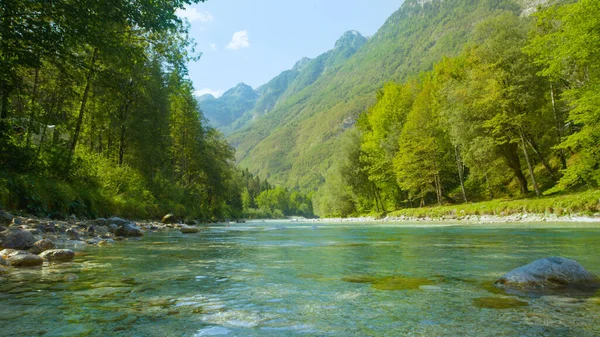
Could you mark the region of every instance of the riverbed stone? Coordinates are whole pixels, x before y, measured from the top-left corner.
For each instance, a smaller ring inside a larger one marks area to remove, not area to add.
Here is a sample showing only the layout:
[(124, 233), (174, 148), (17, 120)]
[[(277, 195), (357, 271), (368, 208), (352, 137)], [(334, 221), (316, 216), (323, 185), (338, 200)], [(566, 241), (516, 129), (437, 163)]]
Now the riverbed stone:
[(72, 228), (70, 228), (66, 230), (66, 233), (70, 240), (74, 240), (78, 241), (81, 240), (79, 234), (76, 229)]
[(0, 258), (0, 266), (9, 266), (9, 264), (1, 255)]
[(78, 324), (66, 324), (66, 325), (50, 331), (43, 335), (45, 337), (71, 337), (86, 336), (94, 331), (94, 327), (90, 325)]
[(68, 262), (72, 261), (75, 255), (74, 251), (67, 249), (53, 249), (51, 250), (47, 250), (40, 254), (39, 256), (45, 260), (49, 261), (50, 262)]
[(506, 289), (529, 290), (533, 291), (558, 290), (571, 287), (580, 288), (600, 288), (600, 279), (595, 275), (591, 273), (578, 263), (573, 260), (561, 257), (550, 257), (537, 260), (527, 265), (515, 269), (507, 273), (495, 281), (495, 285)]
[(115, 235), (125, 237), (140, 237), (144, 235), (141, 229), (131, 223), (124, 223), (126, 224), (119, 225), (118, 229), (115, 231)]
[(197, 233), (200, 232), (200, 228), (192, 226), (184, 225), (180, 228), (183, 234)]
[(17, 227), (22, 225), (23, 223), (22, 219), (21, 219), (17, 217), (13, 217), (11, 224), (10, 222), (10, 227)]
[(175, 215), (170, 213), (170, 214), (165, 215), (162, 219), (161, 222), (165, 224), (173, 224), (177, 222), (177, 217), (176, 219)]
[(118, 226), (120, 226), (129, 223), (128, 221), (116, 216), (108, 219), (108, 223), (110, 224), (114, 224)]
[(12, 221), (13, 217), (11, 214), (4, 211), (0, 210), (0, 226), (9, 225)]
[(4, 258), (5, 259), (7, 258), (9, 254), (19, 251), (18, 249), (14, 249), (8, 248), (0, 251), (0, 257)]
[(43, 259), (37, 255), (30, 253), (26, 251), (17, 251), (9, 254), (6, 258), (10, 265), (14, 267), (24, 267), (41, 266), (43, 263)]
[(51, 240), (44, 238), (46, 239), (39, 240), (35, 242), (33, 246), (29, 251), (34, 254), (39, 254), (47, 250), (54, 249), (56, 248), (56, 245)]
[(8, 269), (4, 268), (5, 267), (0, 266), (0, 276), (4, 275), (8, 273)]
[(32, 233), (28, 231), (15, 228), (9, 228), (4, 231), (0, 233), (0, 247), (6, 248), (21, 249), (27, 249), (31, 248), (34, 244), (36, 240), (34, 238)]

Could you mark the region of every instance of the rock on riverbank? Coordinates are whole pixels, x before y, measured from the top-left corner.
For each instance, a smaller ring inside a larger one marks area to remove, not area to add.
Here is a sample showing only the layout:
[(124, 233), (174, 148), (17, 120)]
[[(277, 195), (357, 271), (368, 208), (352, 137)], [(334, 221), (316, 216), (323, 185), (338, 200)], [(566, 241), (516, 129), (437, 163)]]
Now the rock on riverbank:
[(75, 250), (88, 246), (110, 246), (115, 242), (143, 236), (145, 232), (179, 227), (177, 225), (154, 222), (133, 222), (118, 217), (104, 218), (82, 221), (73, 216), (64, 221), (28, 217), (14, 216), (4, 211), (0, 211), (0, 271), (0, 275), (6, 275), (13, 268), (29, 267), (45, 265), (49, 263), (66, 262), (73, 261), (75, 254)]

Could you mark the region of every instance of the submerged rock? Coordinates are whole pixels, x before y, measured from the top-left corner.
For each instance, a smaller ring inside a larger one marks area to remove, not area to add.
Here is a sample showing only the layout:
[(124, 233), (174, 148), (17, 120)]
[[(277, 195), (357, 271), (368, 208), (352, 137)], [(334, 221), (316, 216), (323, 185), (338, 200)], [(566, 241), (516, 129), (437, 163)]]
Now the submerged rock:
[(43, 263), (43, 259), (37, 255), (24, 251), (17, 251), (9, 253), (6, 258), (10, 265), (14, 267), (22, 267), (41, 266)]
[(0, 266), (9, 266), (9, 264), (1, 255), (0, 258)]
[(134, 225), (134, 224), (129, 223), (125, 223), (121, 225), (114, 231), (115, 235), (125, 237), (140, 237), (144, 235), (141, 229)]
[(28, 231), (15, 228), (9, 228), (4, 231), (0, 233), (0, 246), (4, 248), (23, 249), (28, 249), (32, 247), (36, 241), (32, 233)]
[(53, 250), (49, 250), (45, 251), (39, 255), (42, 258), (50, 262), (67, 262), (72, 261), (75, 255), (74, 251), (66, 249), (51, 249)]
[(436, 283), (426, 278), (417, 278), (401, 276), (387, 276), (379, 279), (372, 283), (372, 287), (379, 290), (406, 290), (419, 289), (420, 286), (427, 285), (433, 285)]
[(56, 248), (56, 246), (51, 240), (47, 239), (41, 239), (43, 240), (36, 241), (33, 246), (29, 251), (34, 254), (39, 254), (47, 250), (54, 249)]
[(177, 222), (177, 219), (174, 214), (167, 214), (162, 218), (161, 222), (165, 224), (173, 224)]
[(6, 268), (0, 266), (0, 276), (5, 274), (9, 272), (8, 271)]
[(570, 259), (559, 257), (550, 257), (537, 260), (529, 264), (513, 270), (504, 275), (495, 282), (495, 285), (507, 289), (511, 289), (531, 291), (558, 290), (571, 287), (583, 289), (594, 289), (600, 287), (600, 279), (575, 261)]
[(473, 299), (473, 305), (480, 308), (493, 309), (509, 309), (527, 306), (529, 305), (528, 302), (522, 301), (518, 299), (514, 298), (498, 297), (482, 297)]

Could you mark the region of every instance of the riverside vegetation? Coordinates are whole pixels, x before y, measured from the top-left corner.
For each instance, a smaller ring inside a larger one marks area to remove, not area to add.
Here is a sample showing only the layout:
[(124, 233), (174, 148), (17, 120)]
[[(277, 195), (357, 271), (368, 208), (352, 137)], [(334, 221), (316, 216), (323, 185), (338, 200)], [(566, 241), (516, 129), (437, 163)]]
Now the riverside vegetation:
[(0, 207), (45, 217), (63, 217), (70, 214), (86, 217), (118, 215), (131, 218), (156, 218), (172, 211), (182, 218), (209, 220), (249, 216), (278, 217), (291, 214), (312, 215), (310, 202), (305, 195), (279, 188), (235, 168), (233, 161), (234, 152), (218, 132), (206, 123), (193, 96), (193, 87), (187, 76), (187, 62), (199, 59), (188, 36), (188, 26), (174, 14), (177, 9), (198, 1), (151, 2), (140, 0), (107, 4), (95, 1), (55, 2), (15, 0), (0, 3)]
[[(259, 176), (268, 176), (271, 181), (312, 193), (315, 213), (322, 217), (342, 217), (362, 215), (398, 215), (507, 214), (531, 212), (559, 215), (577, 213), (595, 214), (599, 209), (597, 190), (599, 179), (598, 86), (600, 74), (597, 69), (600, 34), (597, 17), (600, 12), (595, 1), (420, 1), (406, 0), (373, 37), (367, 39), (355, 31), (345, 32), (332, 49), (312, 60), (306, 58), (255, 90), (241, 83), (217, 99), (208, 94), (197, 99), (213, 125), (224, 132), (235, 147), (238, 163)], [(435, 205), (448, 205), (441, 208), (422, 208)]]
[[(600, 49), (600, 6), (597, 1), (579, 1), (547, 7), (530, 17), (520, 17), (513, 11), (505, 10), (477, 25), (471, 39), (457, 57), (445, 57), (434, 65), (433, 69), (402, 83), (388, 83), (378, 93), (376, 103), (359, 117), (355, 128), (346, 133), (342, 155), (332, 167), (315, 198), (316, 213), (325, 216), (337, 216), (404, 209), (395, 214), (424, 214), (428, 211), (411, 211), (415, 207), (506, 198), (539, 197), (582, 190), (596, 190), (600, 181), (599, 125), (600, 87), (599, 53)], [(598, 212), (600, 203), (597, 192), (586, 192), (567, 197), (557, 197), (510, 202), (491, 202), (486, 204), (458, 207), (464, 213), (479, 214), (527, 212), (551, 213)], [(430, 213), (448, 214), (451, 207), (434, 210)]]
[[(72, 214), (88, 217), (116, 215), (132, 218), (155, 218), (172, 211), (183, 219), (259, 218), (314, 214), (324, 217), (407, 212), (424, 206), (463, 203), (462, 211), (486, 213), (485, 207), (471, 206), (467, 202), (520, 198), (497, 212), (537, 211), (566, 213), (598, 211), (597, 195), (584, 190), (595, 190), (599, 184), (598, 121), (599, 52), (598, 5), (595, 1), (560, 1), (537, 8), (529, 1), (406, 1), (373, 38), (367, 39), (354, 30), (344, 34), (333, 49), (312, 60), (304, 59), (256, 91), (241, 84), (223, 98), (229, 114), (218, 122), (236, 148), (239, 169), (234, 165), (234, 150), (199, 110), (205, 103), (212, 115), (221, 108), (210, 96), (195, 100), (185, 65), (196, 58), (185, 25), (174, 13), (190, 1), (149, 4), (142, 0), (107, 8), (97, 3), (60, 4), (17, 1), (2, 4), (0, 57), (0, 206), (42, 216), (57, 217)], [(553, 207), (551, 198), (525, 202), (523, 198), (585, 191), (570, 197), (571, 207)]]

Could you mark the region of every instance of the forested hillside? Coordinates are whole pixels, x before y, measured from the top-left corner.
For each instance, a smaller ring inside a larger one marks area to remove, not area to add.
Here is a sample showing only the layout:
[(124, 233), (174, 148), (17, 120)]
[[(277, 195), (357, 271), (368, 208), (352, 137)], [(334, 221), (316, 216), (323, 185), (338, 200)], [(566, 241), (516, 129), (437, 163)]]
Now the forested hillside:
[(336, 41), (334, 48), (320, 55), (314, 59), (304, 58), (297, 62), (292, 69), (283, 72), (264, 85), (254, 91), (248, 86), (241, 84), (229, 90), (217, 99), (210, 95), (206, 95), (198, 98), (201, 108), (210, 122), (217, 128), (226, 135), (251, 124), (259, 118), (268, 114), (280, 103), (309, 86), (323, 76), (335, 71), (360, 48), (367, 42), (366, 38), (356, 31), (348, 31)]
[(188, 54), (187, 28), (176, 16), (174, 11), (190, 1), (155, 2), (137, 1), (104, 3), (95, 1), (59, 2), (13, 0), (2, 2), (0, 22), (0, 205), (42, 215), (78, 214), (87, 216), (116, 214), (133, 217), (157, 216), (171, 211), (198, 217), (226, 216), (237, 211), (228, 205), (233, 199), (231, 184), (233, 151), (216, 131), (200, 122), (198, 107), (192, 95), (193, 89), (187, 77), (187, 62), (196, 56)]
[(198, 56), (190, 54), (191, 47), (186, 25), (174, 14), (176, 10), (196, 1), (68, 1), (51, 2), (14, 0), (0, 2), (0, 207), (40, 216), (61, 217), (72, 214), (85, 217), (117, 215), (138, 218), (160, 217), (171, 211), (181, 218), (209, 220), (244, 216), (244, 204), (252, 215), (260, 214), (265, 217), (293, 214), (313, 215), (307, 198), (282, 189), (286, 201), (267, 199), (273, 189), (266, 180), (256, 186), (250, 183), (250, 177), (234, 167), (234, 152), (217, 131), (205, 123), (193, 94), (193, 87), (187, 75), (187, 64)]
[(306, 191), (317, 189), (324, 181), (324, 177), (341, 145), (341, 136), (353, 126), (359, 114), (375, 102), (376, 92), (388, 81), (402, 81), (423, 71), (427, 71), (445, 55), (457, 55), (472, 35), (473, 28), (476, 23), (505, 11), (520, 14), (524, 7), (512, 1), (505, 0), (483, 1), (464, 0), (432, 1), (428, 2), (408, 0), (387, 21), (377, 33), (344, 62), (340, 62), (305, 88), (279, 101), (273, 110), (247, 127), (231, 135), (229, 139), (237, 150), (237, 158), (242, 167), (248, 167), (250, 171), (290, 187), (298, 187)]
[[(356, 129), (345, 134), (342, 150), (315, 199), (315, 207), (318, 214), (328, 216), (375, 212), (428, 205), (487, 200), (502, 197), (542, 196), (562, 192), (596, 188), (600, 185), (599, 119), (600, 103), (600, 3), (592, 0), (583, 0), (578, 2), (546, 8), (530, 17), (520, 17), (513, 11), (504, 11), (477, 24), (469, 41), (458, 56), (443, 58), (429, 71), (402, 82), (390, 82), (378, 91), (376, 103), (360, 115)], [(596, 212), (599, 208), (597, 199), (591, 199), (587, 209)], [(543, 211), (554, 213), (552, 207)]]

